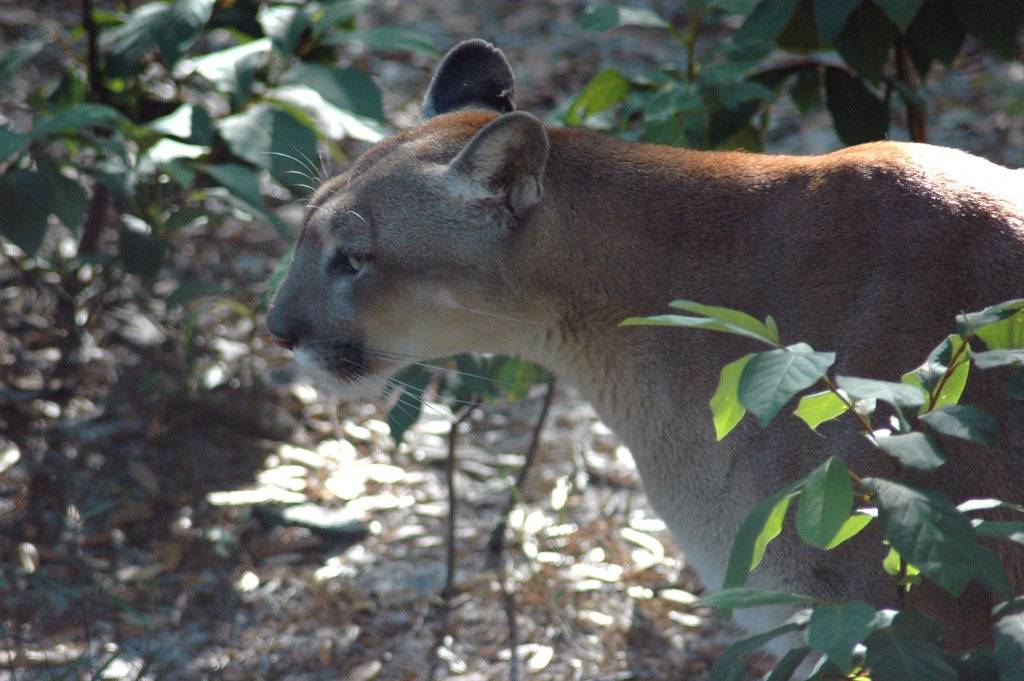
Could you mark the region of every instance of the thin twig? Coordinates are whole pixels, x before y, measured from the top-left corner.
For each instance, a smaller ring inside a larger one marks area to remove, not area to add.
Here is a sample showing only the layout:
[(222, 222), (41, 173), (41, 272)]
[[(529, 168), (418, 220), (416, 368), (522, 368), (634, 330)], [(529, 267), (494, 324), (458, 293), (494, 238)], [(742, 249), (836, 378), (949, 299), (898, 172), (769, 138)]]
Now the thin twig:
[(444, 586), (440, 595), (440, 624), (438, 628), (428, 677), (431, 681), (435, 679), (440, 663), (438, 652), (444, 643), (447, 632), (455, 579), (457, 554), (456, 547), (456, 524), (457, 498), (455, 484), (455, 475), (457, 468), (456, 453), (460, 426), (472, 415), (479, 403), (475, 395), (451, 425), (449, 432), (449, 443), (446, 470), (446, 478), (448, 498), (448, 515), (446, 535), (446, 573)]
[(548, 416), (555, 393), (556, 378), (552, 375), (547, 384), (547, 389), (540, 414), (534, 426), (529, 446), (523, 463), (518, 472), (507, 502), (497, 523), (492, 532), (487, 545), (489, 557), (492, 562), (497, 561), (504, 549), (504, 539), (510, 513), (519, 499), (521, 490), (539, 448), (540, 438)]
[(519, 638), (517, 619), (517, 606), (514, 585), (509, 583), (510, 579), (507, 568), (506, 558), (510, 564), (513, 558), (509, 555), (504, 554), (499, 556), (497, 569), (499, 585), (502, 593), (509, 634), (509, 647), (511, 652), (509, 670), (509, 681), (518, 681), (520, 675), (518, 654)]

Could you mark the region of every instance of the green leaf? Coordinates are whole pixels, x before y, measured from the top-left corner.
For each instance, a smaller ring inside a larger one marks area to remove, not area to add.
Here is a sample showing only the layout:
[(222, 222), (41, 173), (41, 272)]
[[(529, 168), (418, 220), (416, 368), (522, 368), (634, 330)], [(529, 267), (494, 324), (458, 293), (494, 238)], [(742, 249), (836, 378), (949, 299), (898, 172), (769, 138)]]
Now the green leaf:
[(206, 146), (187, 144), (168, 138), (161, 138), (146, 151), (146, 156), (156, 164), (166, 164), (177, 159), (196, 159), (210, 152), (210, 148)]
[(43, 49), (47, 42), (40, 40), (18, 42), (17, 44), (4, 46), (0, 43), (0, 81), (0, 86), (5, 85), (13, 75), (21, 70), (24, 65)]
[(233, 154), (257, 166), (267, 169), (275, 179), (294, 189), (300, 189), (302, 184), (310, 181), (312, 159), (318, 158), (316, 137), (312, 131), (287, 112), (266, 104), (259, 104), (235, 115), (221, 119), (217, 124), (218, 129)]
[(48, 209), (45, 203), (39, 199), (47, 195), (47, 183), (40, 174), (24, 169), (13, 169), (0, 176), (0, 234), (27, 254), (34, 255), (42, 243), (46, 234)]
[(743, 405), (755, 415), (762, 427), (766, 426), (788, 401), (798, 393), (817, 382), (835, 361), (835, 353), (816, 352), (808, 344), (800, 343), (785, 348), (756, 354), (743, 368), (737, 393)]
[(739, 400), (737, 391), (741, 374), (745, 365), (754, 354), (748, 354), (722, 367), (718, 386), (710, 401), (710, 406), (716, 433), (716, 439), (720, 441), (741, 421), (747, 410)]
[(257, 12), (257, 19), (265, 35), (272, 38), (277, 47), (286, 52), (294, 52), (299, 45), (303, 31), (310, 25), (309, 10), (300, 6), (290, 5), (265, 5), (260, 7)]
[(798, 70), (796, 80), (788, 93), (790, 98), (799, 111), (804, 114), (821, 106), (822, 102), (821, 94), (822, 82), (817, 65)]
[(1018, 55), (1017, 39), (1024, 16), (1024, 0), (954, 0), (954, 6), (958, 18), (968, 32), (993, 49), (1006, 59), (1012, 59)]
[(612, 5), (595, 5), (587, 8), (579, 21), (580, 27), (592, 31), (604, 31), (624, 26), (633, 27), (663, 29), (671, 27), (670, 23), (653, 11), (643, 8)]
[(990, 350), (1007, 349), (1024, 349), (1024, 310), (1018, 310), (1015, 314), (1000, 321), (989, 324), (978, 330), (977, 334)]
[(849, 408), (843, 400), (831, 390), (811, 394), (801, 397), (794, 414), (802, 420), (813, 430), (823, 423), (836, 418), (845, 413)]
[[(898, 577), (901, 570), (901, 563), (902, 559), (898, 551), (890, 546), (889, 550), (883, 560), (883, 568), (886, 573), (894, 577)], [(920, 570), (915, 566), (906, 562), (902, 562), (903, 578), (905, 582), (917, 583), (919, 581)]]
[(832, 44), (842, 31), (847, 21), (857, 8), (862, 4), (865, 0), (814, 0), (813, 7), (818, 34), (825, 43)]
[(438, 57), (441, 53), (434, 39), (426, 34), (408, 28), (389, 26), (382, 26), (372, 28), (350, 31), (338, 31), (327, 36), (321, 41), (327, 45), (339, 45), (357, 42), (372, 50), (396, 52), (416, 52), (432, 57)]
[(1012, 316), (1019, 310), (1024, 309), (1024, 299), (1012, 299), (986, 308), (978, 312), (959, 314), (956, 318), (958, 335), (965, 337), (973, 335), (986, 326), (999, 322)]
[(845, 144), (852, 145), (886, 138), (889, 126), (889, 114), (887, 104), (867, 88), (862, 81), (852, 76), (839, 67), (828, 67), (825, 71), (826, 104), (832, 117), (835, 130)]
[(795, 617), (782, 625), (763, 633), (744, 639), (733, 644), (715, 661), (710, 673), (709, 681), (743, 681), (746, 677), (748, 656), (768, 642), (778, 637), (791, 632), (800, 630), (806, 623), (806, 615), (798, 613), (799, 617)]
[(749, 331), (753, 336), (776, 344), (780, 342), (777, 331), (773, 332), (768, 326), (752, 316), (741, 311), (725, 307), (705, 305), (689, 300), (676, 300), (668, 304), (670, 307), (712, 318), (729, 325)]
[(170, 308), (185, 306), (192, 302), (217, 295), (222, 292), (222, 287), (216, 283), (194, 279), (186, 279), (180, 283), (178, 287), (166, 298), (166, 305)]
[(903, 465), (910, 468), (927, 471), (936, 469), (945, 463), (946, 457), (937, 440), (931, 435), (917, 432), (879, 437), (875, 440), (880, 448), (895, 458)]
[(329, 65), (298, 62), (282, 76), (282, 83), (304, 85), (316, 91), (327, 101), (339, 108), (350, 111), (360, 116), (369, 117), (381, 122), (385, 121), (381, 91), (372, 78), (358, 69), (350, 68), (339, 69)]
[(882, 80), (884, 68), (889, 60), (890, 50), (896, 38), (896, 33), (892, 24), (874, 3), (863, 3), (848, 21), (845, 29), (834, 41), (836, 49), (850, 67), (854, 69), (860, 77), (876, 85)]
[(696, 603), (697, 605), (729, 610), (772, 605), (792, 605), (807, 606), (814, 605), (820, 602), (817, 598), (805, 595), (762, 590), (757, 588), (739, 587), (726, 589), (702, 596)]
[(290, 240), (292, 236), (288, 227), (275, 215), (265, 209), (264, 204), (260, 191), (259, 175), (248, 166), (237, 164), (223, 164), (211, 165), (203, 164), (198, 167), (202, 172), (210, 177), (226, 190), (227, 194), (241, 202), (243, 208), (269, 224), (284, 238)]
[(825, 548), (827, 550), (833, 549), (862, 531), (866, 526), (870, 524), (874, 517), (865, 513), (853, 513), (848, 517), (835, 535)]
[(671, 327), (694, 328), (731, 333), (763, 341), (762, 336), (741, 327), (712, 318), (704, 317), (693, 317), (678, 315), (656, 315), (658, 316), (629, 318), (621, 322), (619, 326), (666, 326)]
[(937, 431), (943, 434), (992, 446), (997, 442), (998, 428), (995, 418), (973, 406), (964, 405), (942, 407), (921, 416), (920, 419)]
[(766, 547), (781, 531), (785, 516), (791, 501), (799, 492), (799, 483), (793, 483), (755, 505), (743, 522), (735, 535), (724, 584), (725, 588), (740, 587), (745, 581), (748, 573), (756, 567), (763, 558)]
[(29, 135), (11, 132), (4, 127), (0, 129), (0, 160), (7, 161), (14, 157), (15, 154), (20, 151), (29, 140)]
[(938, 385), (947, 371), (953, 356), (960, 356), (952, 374), (946, 379), (933, 407), (938, 407), (957, 404), (965, 388), (970, 369), (969, 355), (970, 345), (967, 346), (967, 356), (960, 352), (964, 342), (958, 335), (950, 335), (937, 346), (922, 365), (915, 370), (904, 374), (901, 379), (902, 383), (924, 389), (930, 394)]
[(839, 388), (843, 390), (854, 400), (878, 399), (900, 408), (916, 408), (925, 404), (926, 394), (919, 388), (898, 383), (847, 376), (837, 376), (836, 382)]
[(765, 0), (756, 7), (733, 37), (734, 42), (738, 44), (772, 44), (789, 23), (799, 3), (799, 0)]
[(806, 634), (808, 643), (811, 648), (825, 655), (845, 673), (851, 672), (853, 648), (864, 640), (872, 631), (876, 613), (873, 607), (859, 600), (832, 605), (820, 605), (814, 608), (810, 617)]
[(899, 29), (901, 33), (905, 33), (924, 3), (924, 0), (873, 0), (874, 3), (879, 6)]
[(1008, 540), (1024, 545), (1024, 523), (1012, 521), (996, 521), (982, 520), (978, 519), (972, 521), (976, 535), (996, 538)]
[(502, 385), (506, 396), (514, 402), (525, 398), (533, 386), (549, 380), (549, 374), (544, 368), (534, 363), (518, 358), (507, 358), (501, 364), (496, 374), (496, 381)]
[(47, 199), (46, 203), (51, 213), (70, 229), (77, 232), (85, 216), (88, 206), (88, 196), (80, 183), (63, 175), (56, 166), (46, 159), (37, 159), (37, 168), (47, 187)]
[(836, 457), (830, 457), (820, 466), (808, 475), (803, 481), (796, 520), (797, 532), (804, 541), (816, 547), (823, 548), (829, 545), (839, 532), (849, 517), (853, 506), (853, 492), (848, 471), (844, 462)]
[(40, 140), (50, 136), (68, 133), (76, 133), (83, 129), (94, 127), (112, 128), (125, 119), (117, 110), (105, 105), (95, 104), (77, 104), (58, 111), (51, 117), (36, 121), (29, 137), (34, 140)]
[(106, 48), (105, 70), (109, 78), (124, 78), (134, 76), (141, 70), (144, 58), (154, 48), (158, 49), (166, 66), (171, 69), (196, 39), (209, 19), (214, 5), (214, 0), (178, 0), (170, 4), (151, 2), (136, 9), (124, 24), (106, 34), (103, 41)]
[(913, 679), (932, 681), (957, 681), (957, 672), (944, 660), (942, 648), (938, 645), (929, 623), (922, 622), (922, 617), (911, 611), (897, 613), (890, 625), (876, 630), (865, 641), (867, 648), (866, 661), (871, 670), (871, 681), (909, 681)]
[(599, 113), (624, 100), (627, 96), (630, 90), (629, 82), (618, 70), (607, 68), (597, 73), (587, 84), (566, 112), (564, 119), (566, 124), (574, 126), (580, 124), (590, 116)]
[(239, 105), (247, 99), (253, 83), (255, 70), (265, 63), (273, 48), (273, 42), (268, 38), (263, 38), (229, 48), (210, 53), (192, 60), (193, 71), (212, 84), (220, 91), (230, 94), (235, 105)]
[(273, 101), (297, 108), (311, 118), (319, 132), (329, 139), (353, 138), (363, 141), (374, 143), (384, 138), (386, 131), (376, 120), (362, 118), (331, 103), (315, 90), (305, 85), (286, 85), (269, 90), (265, 96), (268, 101)]
[(396, 384), (402, 387), (386, 417), (390, 432), (397, 448), (401, 443), (405, 432), (418, 421), (423, 409), (423, 393), (433, 377), (432, 373), (423, 367), (411, 366), (398, 373), (396, 377)]
[(161, 134), (178, 138), (188, 143), (209, 146), (213, 141), (213, 130), (211, 117), (203, 107), (191, 104), (183, 104), (170, 114), (147, 123), (146, 127)]
[(1016, 349), (1014, 350), (993, 350), (982, 352), (972, 352), (971, 357), (975, 364), (980, 369), (986, 369), (1011, 365), (1024, 366), (1024, 349)]
[(936, 492), (877, 478), (863, 478), (862, 484), (872, 492), (879, 510), (879, 520), (885, 537), (906, 560), (918, 567), (928, 579), (955, 596), (959, 596), (968, 583), (977, 573), (980, 563), (988, 558), (982, 554), (990, 551), (978, 545), (968, 518)]
[(785, 654), (776, 664), (764, 681), (789, 681), (806, 658), (810, 651), (809, 647), (804, 646), (799, 648), (792, 649)]

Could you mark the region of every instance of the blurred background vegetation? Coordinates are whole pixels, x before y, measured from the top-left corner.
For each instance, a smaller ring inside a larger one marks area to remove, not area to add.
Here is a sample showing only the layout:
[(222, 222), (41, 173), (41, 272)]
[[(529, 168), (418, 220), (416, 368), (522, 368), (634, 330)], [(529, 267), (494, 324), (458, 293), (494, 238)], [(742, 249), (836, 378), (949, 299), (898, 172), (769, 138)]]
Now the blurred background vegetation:
[[(617, 6), (563, 0), (511, 3), (460, 0), (277, 2), (230, 0), (0, 2), (0, 537), (0, 675), (15, 678), (421, 678), (437, 625), (431, 603), (443, 580), (443, 439), (462, 403), (482, 398), (489, 403), (470, 418), (460, 466), (460, 603), (442, 647), (442, 678), (505, 678), (509, 652), (498, 582), (480, 554), (530, 439), (545, 394), (543, 370), (514, 360), (463, 357), (408, 372), (407, 389), (384, 406), (332, 403), (268, 342), (261, 318), (312, 188), (379, 138), (415, 122), (421, 95), (439, 55), (458, 39), (484, 36), (506, 51), (517, 74), (517, 103), (554, 124), (591, 126), (625, 138), (698, 148), (813, 153), (886, 136), (956, 146), (1015, 167), (1024, 163), (1024, 75), (1019, 38), (1024, 2), (987, 0), (698, 0)], [(641, 498), (628, 451), (565, 390), (552, 411), (538, 465), (511, 517), (512, 582), (520, 602), (522, 668), (534, 678), (701, 678), (729, 635), (725, 624), (692, 603), (698, 586)]]

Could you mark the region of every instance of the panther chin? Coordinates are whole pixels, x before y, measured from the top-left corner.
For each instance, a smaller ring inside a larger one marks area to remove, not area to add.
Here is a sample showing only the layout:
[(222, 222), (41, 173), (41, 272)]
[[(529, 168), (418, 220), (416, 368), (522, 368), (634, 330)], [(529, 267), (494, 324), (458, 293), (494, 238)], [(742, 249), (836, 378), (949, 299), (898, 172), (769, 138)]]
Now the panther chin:
[(400, 363), (361, 360), (357, 363), (347, 360), (339, 366), (338, 362), (333, 362), (321, 352), (317, 352), (301, 347), (295, 347), (294, 356), (297, 363), (313, 380), (317, 387), (333, 397), (348, 401), (378, 401), (383, 397), (391, 377), (403, 367)]

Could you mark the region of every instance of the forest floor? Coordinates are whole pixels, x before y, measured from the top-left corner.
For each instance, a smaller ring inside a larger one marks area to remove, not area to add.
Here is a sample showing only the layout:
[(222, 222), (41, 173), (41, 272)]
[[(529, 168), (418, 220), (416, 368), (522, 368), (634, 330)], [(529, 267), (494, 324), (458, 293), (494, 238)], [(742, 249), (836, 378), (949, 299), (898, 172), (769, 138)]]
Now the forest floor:
[[(568, 386), (560, 385), (530, 476), (510, 519), (505, 558), (496, 566), (485, 550), (545, 399), (542, 385), (521, 401), (488, 404), (466, 423), (458, 449), (457, 570), (452, 611), (446, 622), (437, 596), (445, 584), (446, 468), (451, 412), (432, 404), (396, 450), (379, 405), (334, 404), (298, 373), (287, 354), (266, 342), (261, 322), (222, 305), (209, 307), (197, 321), (166, 309), (130, 279), (110, 289), (102, 316), (87, 323), (82, 352), (68, 362), (51, 321), (61, 305), (49, 280), (23, 282), (11, 263), (0, 260), (0, 315), (19, 335), (0, 334), (0, 357), (12, 359), (0, 377), (0, 411), (12, 430), (0, 437), (0, 679), (348, 679), (352, 681), (427, 679), (439, 639), (436, 678), (466, 681), (508, 679), (511, 656), (507, 593), (514, 595), (520, 679), (646, 680), (702, 679), (734, 631), (710, 610), (693, 606), (702, 588), (645, 500), (629, 453)], [(569, 0), (517, 3), (441, 0), (407, 3), (385, 0), (372, 11), (381, 24), (415, 26), (444, 44), (481, 35), (504, 48), (518, 72), (518, 105), (542, 114), (575, 93), (600, 64), (666, 58), (665, 47), (642, 32), (588, 34), (575, 25), (585, 3)], [(936, 78), (932, 138), (1010, 164), (1021, 165), (1024, 66), (969, 58), (950, 78)], [(217, 269), (254, 297), (286, 247), (272, 233), (240, 224), (212, 238), (198, 233), (183, 254), (189, 268)], [(399, 126), (411, 122), (433, 65), (426, 57), (381, 61), (365, 60), (384, 88), (389, 116)], [(771, 151), (813, 152), (838, 147), (825, 113), (808, 118), (782, 112), (769, 137)], [(41, 17), (20, 3), (0, 2), (0, 24), (15, 34), (27, 26), (60, 32), (70, 20), (57, 9)], [(756, 657), (749, 678), (765, 673), (770, 659)], [(58, 390), (34, 397), (56, 378)]]

